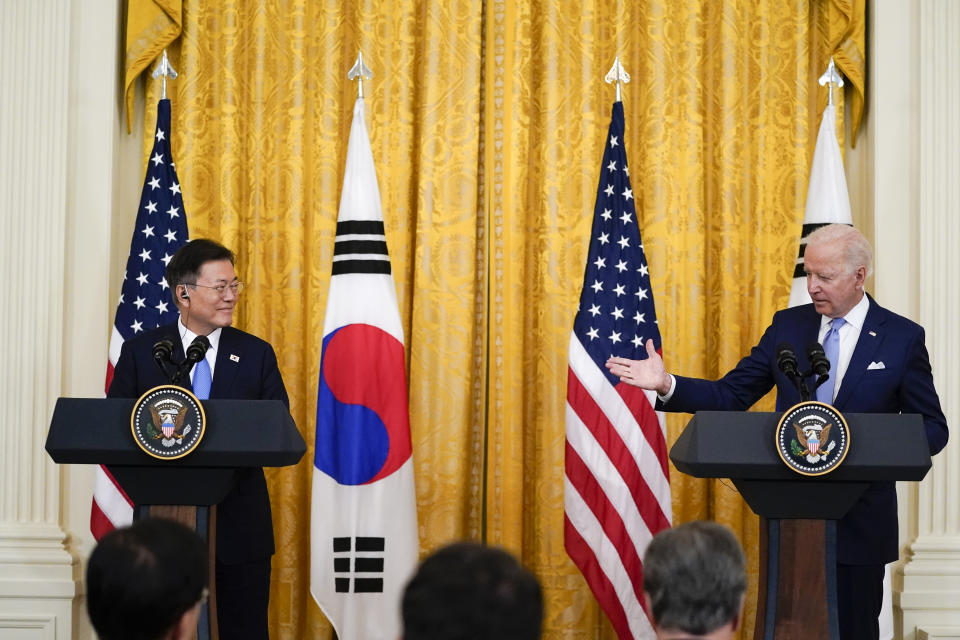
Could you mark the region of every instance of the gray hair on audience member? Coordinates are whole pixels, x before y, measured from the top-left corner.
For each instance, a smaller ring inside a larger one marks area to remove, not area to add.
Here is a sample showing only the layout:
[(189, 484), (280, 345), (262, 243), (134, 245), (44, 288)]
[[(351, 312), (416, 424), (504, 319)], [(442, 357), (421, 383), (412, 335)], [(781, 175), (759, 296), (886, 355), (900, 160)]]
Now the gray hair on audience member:
[(738, 541), (728, 528), (712, 522), (696, 521), (657, 533), (645, 551), (643, 563), (644, 578), (643, 587), (650, 600), (650, 613), (657, 627), (699, 635), (709, 633), (734, 620), (740, 612), (747, 585), (744, 553)]
[(860, 231), (851, 225), (841, 224), (830, 224), (816, 230), (807, 237), (807, 247), (817, 244), (824, 244), (838, 241), (843, 243), (844, 260), (848, 274), (852, 274), (860, 266), (865, 267), (867, 277), (873, 274), (873, 249), (869, 242)]

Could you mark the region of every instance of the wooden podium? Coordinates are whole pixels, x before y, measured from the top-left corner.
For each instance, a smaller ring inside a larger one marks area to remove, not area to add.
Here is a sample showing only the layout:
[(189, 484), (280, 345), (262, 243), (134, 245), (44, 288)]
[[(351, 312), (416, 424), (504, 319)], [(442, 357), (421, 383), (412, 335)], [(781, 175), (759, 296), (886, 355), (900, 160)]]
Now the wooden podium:
[(892, 414), (844, 414), (850, 430), (850, 450), (844, 462), (826, 476), (806, 477), (788, 468), (778, 456), (774, 438), (780, 413), (700, 411), (694, 416), (672, 448), (669, 456), (679, 471), (699, 478), (730, 478), (752, 510), (760, 516), (760, 578), (754, 640), (787, 640), (817, 638), (839, 640), (836, 583), (836, 525), (873, 481), (921, 481), (932, 464), (921, 416)]
[(60, 464), (101, 464), (106, 466), (136, 506), (135, 518), (158, 514), (180, 520), (208, 541), (210, 565), (210, 595), (207, 615), (202, 614), (198, 626), (199, 639), (217, 638), (215, 572), (215, 509), (210, 509), (222, 500), (233, 487), (235, 474), (244, 468), (289, 466), (299, 462), (306, 450), (306, 445), (286, 407), (278, 400), (236, 400), (214, 399), (201, 401), (206, 417), (205, 436), (193, 452), (176, 460), (161, 460), (148, 455), (139, 448), (132, 435), (130, 418), (135, 399), (116, 399), (59, 398), (56, 403), (46, 443), (46, 450), (54, 461)]

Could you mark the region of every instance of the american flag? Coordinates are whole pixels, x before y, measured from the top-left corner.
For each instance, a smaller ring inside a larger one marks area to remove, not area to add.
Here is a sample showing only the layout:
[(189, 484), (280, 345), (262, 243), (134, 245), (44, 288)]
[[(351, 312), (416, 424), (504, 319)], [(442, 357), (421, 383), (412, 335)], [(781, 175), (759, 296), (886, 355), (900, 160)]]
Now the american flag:
[(654, 638), (653, 628), (643, 608), (643, 553), (652, 536), (671, 525), (671, 503), (664, 420), (654, 409), (655, 394), (621, 382), (603, 366), (611, 355), (637, 359), (646, 359), (645, 342), (651, 338), (659, 353), (661, 346), (647, 264), (640, 235), (624, 144), (624, 119), (622, 102), (615, 102), (605, 146), (580, 303), (570, 341), (566, 417), (565, 486), (565, 546), (620, 638)]
[[(111, 334), (105, 389), (109, 389), (123, 342), (141, 332), (174, 322), (179, 316), (164, 276), (166, 266), (176, 251), (186, 243), (188, 233), (183, 201), (170, 146), (171, 105), (169, 100), (163, 99), (158, 102), (156, 128), (153, 147), (147, 168), (120, 297)], [(128, 524), (132, 521), (132, 503), (106, 468), (101, 466), (97, 471), (91, 515), (91, 532), (97, 540), (114, 528)]]

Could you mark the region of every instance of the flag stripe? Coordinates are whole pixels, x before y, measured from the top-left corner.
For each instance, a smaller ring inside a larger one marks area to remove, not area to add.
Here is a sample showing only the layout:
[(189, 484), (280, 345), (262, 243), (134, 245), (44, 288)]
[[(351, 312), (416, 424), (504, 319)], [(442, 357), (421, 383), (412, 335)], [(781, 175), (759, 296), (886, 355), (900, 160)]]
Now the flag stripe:
[(391, 264), (387, 261), (373, 260), (347, 260), (345, 261), (334, 261), (332, 265), (332, 275), (355, 274), (392, 274)]
[[(570, 528), (576, 532), (574, 543), (580, 538), (579, 544), (588, 549), (594, 560), (597, 571), (603, 577), (591, 572), (583, 572), (603, 609), (609, 615), (618, 608), (623, 612), (628, 632), (624, 635), (618, 632), (619, 638), (654, 638), (655, 634), (640, 601), (634, 594), (632, 583), (613, 544), (604, 532), (603, 528), (576, 489), (566, 479), (565, 484), (565, 517), (570, 523)], [(599, 596), (594, 586), (595, 581), (602, 590)], [(578, 560), (571, 555), (575, 562), (579, 565)]]
[(656, 453), (644, 436), (650, 432), (650, 426), (641, 427), (620, 394), (612, 387), (593, 361), (584, 357), (585, 353), (577, 336), (573, 335), (570, 342), (570, 369), (576, 382), (582, 385), (586, 392), (609, 422), (633, 457), (646, 485), (655, 497), (661, 511), (670, 519), (672, 508), (670, 496), (668, 471), (665, 464), (657, 458)]
[(617, 597), (613, 586), (606, 574), (600, 566), (592, 549), (588, 546), (570, 520), (569, 515), (565, 515), (564, 522), (564, 532), (565, 548), (568, 554), (586, 579), (605, 614), (606, 614), (619, 638), (627, 638), (632, 637), (623, 606)]
[[(624, 445), (607, 417), (585, 392), (571, 371), (568, 384), (568, 409), (567, 424), (573, 427), (568, 430), (568, 443), (574, 444), (577, 450), (595, 465), (603, 465), (605, 472), (598, 475), (609, 483), (617, 482), (630, 496), (631, 501), (636, 507), (646, 529), (656, 531), (669, 526), (669, 519), (664, 513), (650, 487), (650, 483), (645, 481), (642, 469)], [(608, 484), (610, 493), (615, 489)]]
[[(624, 502), (622, 494), (616, 497), (620, 505), (619, 510), (609, 499), (608, 494), (597, 480), (573, 446), (568, 442), (566, 446), (565, 472), (567, 479), (584, 499), (584, 503), (593, 513), (596, 519), (601, 525), (607, 538), (612, 542), (631, 581), (636, 598), (641, 601), (643, 592), (642, 577), (642, 564), (638, 549), (644, 549), (650, 538), (649, 532), (643, 527), (632, 526), (630, 531), (621, 516), (623, 510), (631, 510)], [(646, 540), (639, 544), (632, 539), (631, 532), (644, 531)]]
[(374, 254), (387, 255), (387, 246), (385, 241), (367, 240), (338, 240), (335, 242), (334, 255), (355, 254)]
[(336, 232), (337, 236), (348, 234), (365, 234), (384, 235), (385, 229), (383, 221), (379, 220), (346, 220), (344, 221), (338, 221), (336, 227)]

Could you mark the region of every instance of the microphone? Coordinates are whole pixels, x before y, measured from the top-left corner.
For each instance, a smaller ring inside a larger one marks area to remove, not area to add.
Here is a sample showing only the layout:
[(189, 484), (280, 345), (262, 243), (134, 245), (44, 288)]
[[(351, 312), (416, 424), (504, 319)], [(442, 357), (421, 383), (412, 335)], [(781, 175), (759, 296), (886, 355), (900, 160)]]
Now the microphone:
[(166, 366), (167, 362), (172, 364), (172, 356), (174, 345), (172, 340), (165, 338), (160, 340), (153, 345), (152, 352), (153, 357), (158, 366), (166, 377), (170, 380), (171, 376)]
[(828, 375), (830, 368), (830, 363), (825, 354), (823, 347), (817, 342), (812, 342), (806, 346), (807, 355), (812, 367), (812, 372), (819, 376)]
[(186, 351), (186, 363), (189, 363), (191, 366), (202, 359), (210, 346), (209, 339), (205, 336), (197, 336), (188, 347)]
[(810, 393), (803, 375), (800, 372), (796, 355), (792, 347), (786, 343), (781, 343), (776, 350), (776, 358), (778, 367), (793, 383), (799, 394), (802, 402), (810, 399)]
[(777, 346), (776, 353), (776, 359), (778, 368), (788, 377), (795, 380), (800, 377), (798, 362), (794, 351), (790, 345), (786, 343), (782, 343)]
[(826, 356), (823, 347), (817, 342), (812, 342), (806, 346), (807, 355), (812, 367), (812, 373), (818, 376), (815, 388), (816, 389), (829, 379), (829, 374), (831, 366), (829, 360)]
[(190, 371), (194, 364), (204, 358), (206, 352), (210, 346), (209, 339), (205, 336), (197, 336), (186, 349), (186, 357), (183, 363), (179, 367), (171, 382), (176, 383), (186, 374)]

